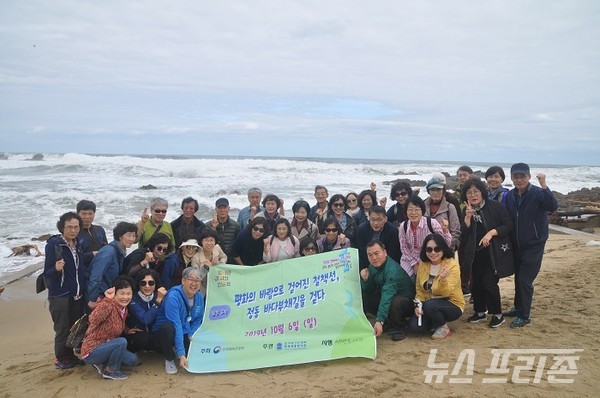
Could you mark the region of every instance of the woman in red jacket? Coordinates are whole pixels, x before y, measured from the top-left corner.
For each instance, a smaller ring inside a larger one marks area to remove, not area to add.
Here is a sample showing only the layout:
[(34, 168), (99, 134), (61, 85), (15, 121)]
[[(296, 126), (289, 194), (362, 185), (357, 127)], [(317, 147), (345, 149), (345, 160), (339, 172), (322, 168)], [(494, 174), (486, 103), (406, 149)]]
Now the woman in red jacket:
[(89, 325), (82, 346), (81, 352), (82, 358), (86, 363), (91, 364), (105, 379), (122, 380), (129, 377), (120, 370), (121, 365), (134, 366), (139, 362), (137, 355), (127, 350), (127, 341), (124, 337), (120, 337), (123, 333), (130, 334), (142, 331), (135, 328), (131, 329), (127, 328), (125, 322), (128, 313), (127, 308), (133, 297), (132, 281), (127, 277), (118, 277), (111, 288), (105, 291), (104, 299), (100, 298), (98, 304), (89, 316)]

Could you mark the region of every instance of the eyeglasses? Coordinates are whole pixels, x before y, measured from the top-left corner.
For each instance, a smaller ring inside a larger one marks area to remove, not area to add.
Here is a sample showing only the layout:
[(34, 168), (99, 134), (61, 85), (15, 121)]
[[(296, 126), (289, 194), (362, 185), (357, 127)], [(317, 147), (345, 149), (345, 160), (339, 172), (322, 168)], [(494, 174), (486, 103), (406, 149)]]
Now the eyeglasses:
[(478, 190), (474, 190), (472, 191), (468, 191), (466, 192), (466, 196), (472, 196), (470, 197), (480, 196), (481, 194), (482, 193)]
[(143, 280), (139, 282), (139, 284), (140, 286), (145, 287), (146, 285), (151, 286), (155, 286), (155, 281), (153, 280), (145, 281), (147, 280)]
[(307, 246), (307, 247), (302, 250), (305, 251), (316, 251), (317, 249), (316, 247), (312, 246)]
[(192, 250), (194, 251), (198, 250), (198, 247), (190, 245), (187, 245), (183, 247), (188, 250)]
[(399, 197), (401, 196), (403, 197), (408, 195), (409, 194), (405, 191), (401, 191), (403, 192), (397, 192), (395, 193), (395, 197)]
[(154, 212), (158, 214), (159, 213), (165, 214), (167, 213), (167, 209), (154, 209)]
[(434, 247), (426, 247), (425, 251), (428, 253), (432, 253), (433, 252), (438, 253), (442, 251), (442, 248), (438, 246)]
[(168, 250), (168, 246), (156, 246), (155, 249), (158, 252), (166, 252)]
[(344, 204), (342, 203), (336, 203), (332, 204), (332, 207), (344, 207)]
[(406, 210), (407, 213), (420, 213), (422, 212), (421, 208), (411, 208)]
[(263, 233), (265, 230), (266, 229), (255, 226), (254, 228), (253, 226), (253, 231)]
[(357, 202), (357, 199), (355, 198), (353, 199), (347, 199), (347, 203), (348, 202), (352, 203)]
[(324, 231), (329, 233), (334, 232), (338, 232), (338, 229), (336, 228), (325, 228)]
[(197, 284), (201, 283), (201, 280), (193, 278), (186, 278), (190, 283), (194, 283)]

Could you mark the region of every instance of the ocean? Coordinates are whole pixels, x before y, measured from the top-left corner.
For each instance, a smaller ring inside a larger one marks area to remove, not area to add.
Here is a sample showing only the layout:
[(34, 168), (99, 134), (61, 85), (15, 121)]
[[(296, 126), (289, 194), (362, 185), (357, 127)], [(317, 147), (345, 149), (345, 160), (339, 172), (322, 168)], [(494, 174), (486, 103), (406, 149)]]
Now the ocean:
[[(475, 170), (485, 171), (491, 164), (401, 160), (287, 158), (267, 158), (188, 156), (89, 155), (76, 153), (60, 154), (43, 154), (43, 160), (32, 160), (34, 153), (5, 153), (0, 159), (0, 253), (0, 281), (4, 283), (25, 271), (42, 267), (44, 258), (29, 256), (8, 257), (11, 253), (10, 248), (24, 244), (37, 244), (43, 253), (44, 243), (31, 240), (41, 235), (57, 233), (56, 223), (60, 215), (74, 209), (79, 199), (93, 200), (97, 206), (95, 223), (105, 227), (110, 242), (114, 225), (120, 221), (137, 222), (143, 209), (147, 207), (150, 199), (157, 196), (167, 199), (170, 205), (166, 220), (171, 221), (179, 216), (181, 200), (188, 195), (196, 198), (201, 205), (196, 217), (206, 221), (213, 217), (215, 199), (222, 196), (229, 198), (232, 218), (236, 219), (239, 210), (247, 205), (246, 193), (250, 187), (259, 187), (265, 194), (274, 193), (283, 199), (287, 215), (291, 215), (291, 207), (296, 200), (305, 198), (311, 205), (316, 202), (312, 194), (316, 184), (327, 186), (330, 194), (356, 192), (369, 188), (370, 182), (376, 182), (379, 196), (388, 196), (390, 187), (383, 182), (403, 178), (427, 181), (434, 172), (447, 172), (453, 176), (460, 164), (468, 164)], [(531, 164), (531, 173), (544, 172), (550, 189), (564, 194), (580, 189), (600, 186), (600, 166), (535, 165)], [(158, 189), (142, 190), (142, 186), (151, 184)], [(510, 164), (498, 164), (509, 174)], [(510, 188), (511, 183), (508, 177), (504, 184)], [(420, 194), (423, 198), (427, 196), (424, 188)]]

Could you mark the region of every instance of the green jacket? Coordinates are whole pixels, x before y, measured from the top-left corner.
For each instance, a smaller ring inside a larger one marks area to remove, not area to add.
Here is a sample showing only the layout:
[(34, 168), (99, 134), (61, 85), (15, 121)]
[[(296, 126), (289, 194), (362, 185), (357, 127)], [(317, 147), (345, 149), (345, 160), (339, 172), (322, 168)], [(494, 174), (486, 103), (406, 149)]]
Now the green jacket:
[(406, 272), (399, 264), (388, 256), (385, 264), (378, 268), (374, 267), (371, 263), (368, 267), (369, 273), (369, 277), (366, 282), (361, 279), (361, 287), (364, 292), (372, 292), (378, 289), (381, 293), (380, 302), (376, 317), (377, 321), (385, 322), (388, 317), (391, 302), (394, 296), (398, 295), (414, 299), (415, 295), (415, 286), (411, 279)]

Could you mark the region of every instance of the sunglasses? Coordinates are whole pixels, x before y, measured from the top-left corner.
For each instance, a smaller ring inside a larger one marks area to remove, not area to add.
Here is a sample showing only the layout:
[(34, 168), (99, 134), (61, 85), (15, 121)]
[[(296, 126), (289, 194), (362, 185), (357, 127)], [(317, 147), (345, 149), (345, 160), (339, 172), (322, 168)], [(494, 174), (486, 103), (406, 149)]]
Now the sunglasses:
[(166, 252), (168, 248), (168, 246), (156, 246), (155, 249), (158, 252)]
[(331, 206), (334, 207), (344, 207), (344, 204), (342, 203), (335, 203)]
[(408, 193), (404, 191), (400, 192), (396, 192), (395, 194), (395, 197), (403, 197), (408, 195)]
[(442, 251), (442, 248), (437, 246), (435, 247), (426, 247), (425, 251), (428, 253), (432, 253), (433, 252), (438, 253)]
[(303, 249), (305, 251), (316, 251), (317, 249), (317, 248), (313, 246), (309, 246)]
[(353, 199), (347, 199), (347, 202), (351, 202), (352, 203), (357, 202), (357, 199), (355, 198)]
[(145, 281), (147, 280), (143, 280), (139, 282), (139, 284), (140, 286), (145, 287), (146, 285), (151, 286), (155, 286), (155, 281), (153, 280)]
[(198, 250), (198, 247), (190, 245), (187, 245), (183, 247), (186, 249), (189, 250)]
[(158, 214), (159, 213), (165, 214), (167, 213), (167, 209), (154, 209), (154, 212)]
[(338, 232), (338, 229), (336, 228), (325, 228), (324, 231), (327, 232)]
[(265, 230), (266, 229), (255, 226), (254, 228), (253, 226), (253, 231), (263, 233)]

